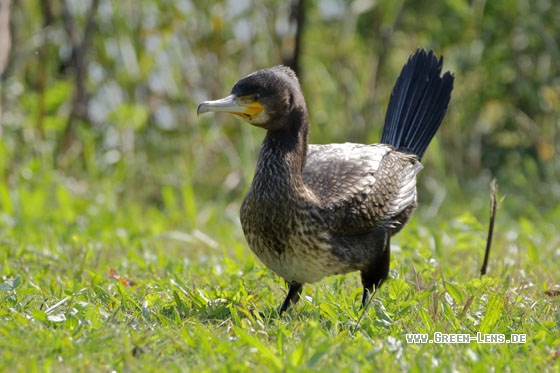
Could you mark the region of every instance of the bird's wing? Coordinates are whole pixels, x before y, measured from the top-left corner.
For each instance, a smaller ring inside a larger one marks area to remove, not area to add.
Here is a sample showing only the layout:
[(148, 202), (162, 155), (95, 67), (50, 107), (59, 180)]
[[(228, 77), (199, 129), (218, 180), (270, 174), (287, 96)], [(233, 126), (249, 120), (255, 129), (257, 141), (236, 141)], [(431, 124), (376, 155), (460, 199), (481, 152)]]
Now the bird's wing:
[(322, 208), (328, 210), (327, 216), (332, 220), (330, 224), (338, 231), (361, 233), (379, 225), (392, 226), (399, 223), (394, 219), (408, 207), (416, 205), (416, 175), (422, 167), (416, 156), (397, 151), (392, 146), (384, 144), (365, 145), (361, 144), (343, 143), (345, 144), (309, 145), (306, 164), (303, 173), (304, 182), (315, 194), (321, 202)]

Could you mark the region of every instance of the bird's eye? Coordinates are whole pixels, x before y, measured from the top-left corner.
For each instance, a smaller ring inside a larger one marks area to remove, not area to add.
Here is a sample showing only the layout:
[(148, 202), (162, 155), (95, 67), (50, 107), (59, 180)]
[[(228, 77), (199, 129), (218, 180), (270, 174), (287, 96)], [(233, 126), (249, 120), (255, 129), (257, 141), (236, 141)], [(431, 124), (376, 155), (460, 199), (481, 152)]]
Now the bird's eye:
[(260, 97), (261, 96), (257, 93), (253, 95), (253, 101), (258, 101)]

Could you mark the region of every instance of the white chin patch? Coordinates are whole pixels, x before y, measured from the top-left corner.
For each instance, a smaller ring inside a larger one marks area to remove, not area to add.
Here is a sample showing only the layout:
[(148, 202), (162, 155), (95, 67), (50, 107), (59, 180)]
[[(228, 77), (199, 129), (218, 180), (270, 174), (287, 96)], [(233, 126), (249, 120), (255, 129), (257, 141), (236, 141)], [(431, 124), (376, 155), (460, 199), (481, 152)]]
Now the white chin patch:
[(267, 123), (269, 119), (269, 115), (264, 111), (263, 111), (257, 115), (257, 116), (253, 118), (248, 120), (249, 123), (253, 125), (261, 127), (266, 123)]

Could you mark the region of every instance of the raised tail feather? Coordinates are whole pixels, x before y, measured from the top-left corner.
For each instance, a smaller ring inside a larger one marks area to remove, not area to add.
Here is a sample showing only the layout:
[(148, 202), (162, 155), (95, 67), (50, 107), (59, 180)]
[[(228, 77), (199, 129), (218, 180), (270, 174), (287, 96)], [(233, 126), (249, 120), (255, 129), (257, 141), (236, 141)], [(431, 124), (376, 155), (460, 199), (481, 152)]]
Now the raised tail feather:
[(421, 159), (431, 140), (437, 131), (445, 115), (453, 87), (454, 77), (448, 72), (441, 76), (443, 57), (438, 60), (432, 51), (417, 50), (415, 54), (411, 56), (404, 67), (393, 89), (386, 115), (381, 142), (392, 145), (401, 150), (414, 153)]

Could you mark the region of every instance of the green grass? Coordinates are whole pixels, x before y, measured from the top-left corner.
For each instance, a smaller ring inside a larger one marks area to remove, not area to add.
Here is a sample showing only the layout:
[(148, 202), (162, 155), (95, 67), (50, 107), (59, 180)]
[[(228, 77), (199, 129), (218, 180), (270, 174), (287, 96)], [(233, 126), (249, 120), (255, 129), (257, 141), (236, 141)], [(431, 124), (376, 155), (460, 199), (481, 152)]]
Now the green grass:
[[(190, 183), (160, 187), (154, 203), (140, 201), (123, 191), (123, 181), (113, 174), (94, 182), (69, 178), (59, 173), (34, 168), (22, 170), (18, 183), (0, 184), (0, 371), (264, 371), (528, 371), (558, 371), (560, 367), (560, 297), (546, 296), (544, 292), (558, 283), (559, 236), (553, 223), (560, 220), (560, 208), (537, 220), (507, 216), (507, 197), (499, 211), (488, 277), (478, 278), (485, 243), (487, 216), (477, 218), (471, 213), (456, 213), (428, 216), (422, 205), (410, 225), (394, 239), (390, 278), (364, 313), (358, 306), (361, 293), (358, 273), (332, 277), (304, 288), (304, 298), (284, 316), (278, 317), (277, 308), (285, 295), (284, 283), (255, 259), (245, 244), (236, 216), (238, 204), (217, 196), (215, 201), (199, 201)], [(481, 333), (526, 334), (526, 343), (408, 344), (406, 333), (425, 333), (432, 337), (434, 332), (471, 334)], [(454, 204), (448, 198), (443, 205)]]
[[(560, 110), (558, 1), (354, 2), (365, 6), (342, 7), (336, 16), (323, 12), (325, 2), (306, 2), (300, 78), (311, 116), (311, 142), (378, 142), (392, 86), (404, 62), (416, 47), (432, 48), (445, 57), (444, 69), (454, 72), (457, 80), (445, 122), (426, 155), (419, 179), (419, 208), (412, 222), (393, 241), (390, 277), (365, 312), (359, 308), (361, 292), (358, 273), (329, 278), (304, 288), (304, 298), (282, 318), (276, 312), (286, 293), (284, 282), (260, 264), (246, 246), (238, 221), (239, 204), (252, 177), (263, 132), (226, 115), (196, 117), (198, 102), (223, 97), (243, 74), (280, 63), (293, 42), (289, 6), (278, 0), (255, 2), (230, 12), (232, 2), (102, 1), (95, 15), (91, 42), (84, 44), (88, 117), (75, 122), (75, 142), (59, 159), (55, 153), (72, 110), (79, 58), (71, 58), (72, 41), (83, 41), (89, 2), (71, 1), (67, 15), (63, 3), (24, 0), (12, 2), (10, 22), (13, 39), (6, 69), (0, 78), (0, 372), (216, 371), (484, 371), (560, 371), (560, 235), (558, 114)], [(526, 334), (526, 344), (408, 344), (407, 333), (424, 333), (432, 337), (437, 333)], [(488, 275), (479, 279), (488, 222), (488, 181), (497, 176), (503, 201), (498, 213)]]

